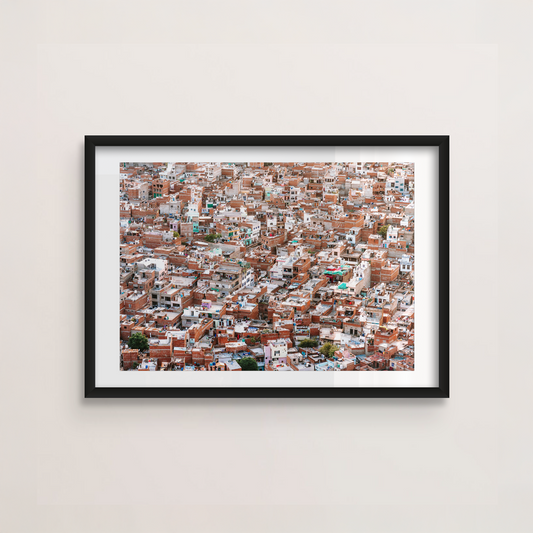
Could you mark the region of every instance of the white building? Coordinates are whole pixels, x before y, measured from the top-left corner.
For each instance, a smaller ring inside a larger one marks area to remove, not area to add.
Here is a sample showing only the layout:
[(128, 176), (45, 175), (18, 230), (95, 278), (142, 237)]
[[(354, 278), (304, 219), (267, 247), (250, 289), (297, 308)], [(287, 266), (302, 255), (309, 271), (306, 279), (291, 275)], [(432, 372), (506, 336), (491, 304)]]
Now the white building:
[(400, 272), (404, 273), (408, 273), (413, 271), (414, 265), (414, 260), (412, 255), (408, 254), (403, 254), (399, 262), (400, 264)]
[(268, 216), (266, 221), (267, 223), (267, 229), (269, 228), (273, 228), (277, 227), (277, 216)]
[(248, 216), (246, 222), (251, 224), (252, 226), (252, 234), (251, 232), (252, 241), (256, 241), (259, 240), (261, 231), (261, 223), (253, 216)]
[(353, 227), (348, 231), (347, 238), (348, 242), (352, 243), (350, 244), (355, 244), (357, 239), (358, 235), (362, 228), (358, 227)]
[(243, 272), (241, 288), (242, 287), (250, 287), (254, 285), (255, 278), (254, 273), (254, 269), (252, 268), (248, 268), (244, 274)]
[(160, 213), (163, 215), (176, 215), (180, 214), (180, 209), (181, 201), (175, 199), (175, 197), (171, 197), (167, 203), (160, 205)]
[(398, 242), (398, 238), (399, 228), (395, 226), (391, 225), (389, 225), (387, 229), (387, 241), (390, 243), (394, 243)]
[(334, 289), (334, 293), (339, 296), (352, 297), (352, 298), (358, 296), (362, 289), (370, 287), (371, 277), (371, 272), (370, 263), (367, 261), (363, 261), (353, 269), (353, 276), (347, 283), (341, 283)]
[(156, 278), (166, 275), (168, 267), (168, 261), (164, 259), (146, 258), (136, 263), (136, 267), (138, 272), (145, 270), (155, 271)]

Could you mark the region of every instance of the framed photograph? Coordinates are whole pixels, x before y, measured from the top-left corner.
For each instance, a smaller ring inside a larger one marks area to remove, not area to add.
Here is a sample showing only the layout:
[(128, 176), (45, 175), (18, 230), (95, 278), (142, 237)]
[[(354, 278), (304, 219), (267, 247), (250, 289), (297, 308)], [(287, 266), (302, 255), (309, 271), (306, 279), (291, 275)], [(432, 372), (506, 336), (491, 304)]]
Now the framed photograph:
[(85, 145), (85, 397), (392, 397), (449, 398), (449, 136), (86, 136)]

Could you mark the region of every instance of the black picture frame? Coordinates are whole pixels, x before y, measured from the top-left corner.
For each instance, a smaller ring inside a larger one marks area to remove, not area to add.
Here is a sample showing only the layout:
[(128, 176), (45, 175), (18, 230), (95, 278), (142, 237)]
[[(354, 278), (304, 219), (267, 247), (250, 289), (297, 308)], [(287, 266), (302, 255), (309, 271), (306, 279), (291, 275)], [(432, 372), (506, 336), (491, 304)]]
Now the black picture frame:
[[(166, 136), (98, 136), (90, 135), (85, 137), (85, 398), (181, 398), (324, 398), (328, 397), (347, 398), (450, 398), (449, 355), (449, 176), (450, 138), (444, 135), (390, 136)], [(155, 387), (97, 387), (95, 370), (96, 354), (95, 332), (96, 320), (95, 272), (96, 244), (95, 222), (96, 218), (95, 169), (96, 148), (106, 146), (126, 147), (211, 146), (313, 146), (438, 147), (438, 303), (438, 387), (316, 387), (270, 387), (266, 388), (238, 387), (185, 387), (181, 388)]]

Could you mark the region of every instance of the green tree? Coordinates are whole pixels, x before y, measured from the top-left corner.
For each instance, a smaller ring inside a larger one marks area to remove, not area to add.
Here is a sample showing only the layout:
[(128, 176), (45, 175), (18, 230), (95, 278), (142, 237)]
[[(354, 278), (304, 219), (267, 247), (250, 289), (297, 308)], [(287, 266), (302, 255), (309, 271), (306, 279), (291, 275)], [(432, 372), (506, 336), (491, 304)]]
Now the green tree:
[(149, 347), (149, 343), (147, 337), (140, 333), (141, 332), (137, 332), (132, 334), (128, 340), (128, 346), (132, 349), (138, 349), (141, 351), (146, 351)]
[(209, 242), (213, 242), (217, 239), (221, 237), (221, 234), (210, 234), (205, 236), (205, 240)]
[(331, 343), (330, 342), (326, 342), (319, 350), (320, 352), (328, 358), (332, 358), (334, 356), (335, 350), (336, 352), (339, 348), (338, 346)]
[(299, 347), (304, 348), (311, 348), (316, 347), (318, 346), (318, 342), (316, 339), (306, 338), (307, 339), (303, 339), (299, 344)]
[(176, 238), (180, 237), (180, 235), (178, 231), (174, 231), (173, 234), (174, 238)]
[(256, 361), (253, 357), (246, 357), (237, 361), (238, 363), (241, 367), (243, 371), (258, 371), (258, 365)]
[(387, 233), (387, 232), (389, 225), (384, 225), (379, 229), (378, 234), (380, 235), (384, 238), (382, 239), (386, 239)]

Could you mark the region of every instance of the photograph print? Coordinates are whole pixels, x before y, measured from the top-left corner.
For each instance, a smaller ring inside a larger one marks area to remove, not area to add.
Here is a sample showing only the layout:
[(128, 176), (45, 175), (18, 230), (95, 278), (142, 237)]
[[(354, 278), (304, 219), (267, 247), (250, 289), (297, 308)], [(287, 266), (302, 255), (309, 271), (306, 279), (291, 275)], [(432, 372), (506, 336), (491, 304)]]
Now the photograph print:
[(277, 162), (124, 161), (116, 170), (120, 175), (120, 243), (117, 252), (120, 257), (120, 349), (115, 364), (124, 372), (413, 372), (415, 368), (415, 164), (407, 161)]

